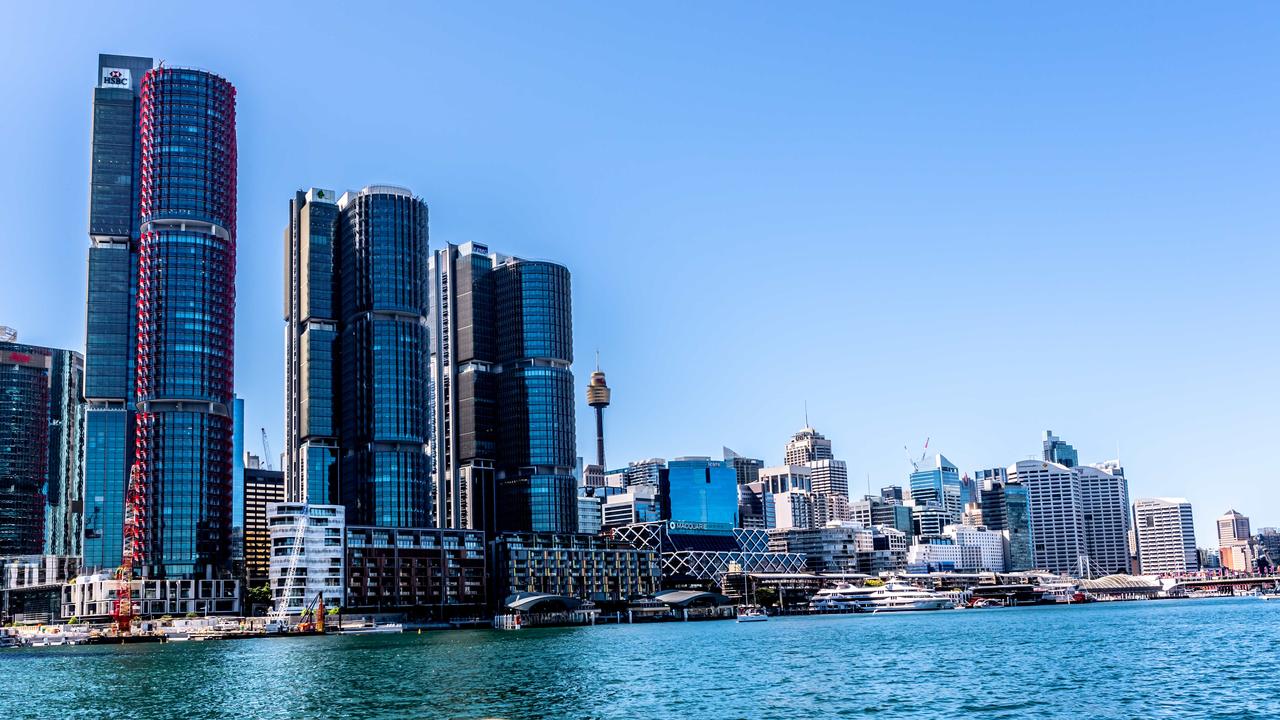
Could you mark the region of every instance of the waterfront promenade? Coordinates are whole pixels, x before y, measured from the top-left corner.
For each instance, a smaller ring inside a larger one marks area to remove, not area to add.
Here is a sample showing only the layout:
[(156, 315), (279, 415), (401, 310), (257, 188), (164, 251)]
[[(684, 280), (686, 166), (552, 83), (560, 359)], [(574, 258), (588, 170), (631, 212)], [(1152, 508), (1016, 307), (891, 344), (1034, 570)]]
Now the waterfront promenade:
[(766, 623), (689, 623), (318, 638), (166, 645), (32, 649), (0, 652), (0, 718), (317, 717), (368, 718), (792, 718), (815, 717), (1148, 718), (1175, 717), (1270, 718), (1280, 716), (1280, 698), (1267, 690), (1280, 646), (1280, 603), (1238, 598), (903, 614), (775, 618)]

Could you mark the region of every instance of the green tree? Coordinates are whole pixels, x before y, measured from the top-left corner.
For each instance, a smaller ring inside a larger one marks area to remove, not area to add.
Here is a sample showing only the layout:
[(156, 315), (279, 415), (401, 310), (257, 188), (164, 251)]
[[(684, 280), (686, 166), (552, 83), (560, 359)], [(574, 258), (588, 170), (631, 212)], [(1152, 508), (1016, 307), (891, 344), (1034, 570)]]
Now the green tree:
[(271, 604), (273, 600), (271, 594), (271, 590), (268, 585), (262, 584), (249, 589), (247, 593), (247, 601), (251, 604)]
[(757, 603), (765, 607), (773, 607), (779, 602), (779, 596), (776, 589), (766, 587), (757, 589), (755, 593), (755, 599)]

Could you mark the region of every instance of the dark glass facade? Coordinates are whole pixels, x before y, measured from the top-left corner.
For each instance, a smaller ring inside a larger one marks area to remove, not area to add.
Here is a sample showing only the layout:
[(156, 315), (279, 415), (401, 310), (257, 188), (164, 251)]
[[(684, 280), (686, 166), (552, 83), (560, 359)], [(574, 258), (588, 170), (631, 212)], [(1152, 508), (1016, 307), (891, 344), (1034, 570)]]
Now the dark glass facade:
[(576, 456), (572, 363), (572, 315), (569, 272), (564, 266), (491, 254), (486, 246), (471, 243), (438, 250), (431, 263), (432, 378), (434, 383), (435, 511), (441, 526), (483, 529), (491, 533), (518, 531), (569, 533), (577, 531)]
[(285, 457), (286, 492), (288, 501), (330, 505), (340, 501), (337, 428), (336, 423), (337, 296), (336, 254), (339, 211), (334, 191), (314, 188), (306, 192), (298, 191), (290, 204), (290, 221), (285, 231), (285, 292), (284, 317), (286, 324), (286, 424)]
[(498, 378), (499, 440), (498, 514), (501, 530), (570, 533), (577, 531), (576, 480), (572, 472), (576, 462), (576, 439), (572, 361), (572, 315), (569, 271), (554, 263), (509, 259), (495, 267), (495, 308), (499, 360), (503, 366)]
[(81, 466), (84, 412), (82, 355), (72, 351), (0, 341), (0, 556), (25, 554), (80, 555), (83, 485)]
[(89, 569), (114, 568), (121, 562), (125, 488), (134, 455), (134, 400), (136, 340), (141, 144), (139, 131), (140, 91), (143, 77), (152, 67), (152, 58), (100, 54), (93, 95), (92, 144), (90, 178), (89, 249), (84, 394), (87, 401), (84, 444), (83, 554)]
[(429, 396), (427, 313), (428, 210), (425, 203), (402, 188), (371, 186), (358, 193), (348, 193), (340, 200), (336, 239), (336, 307), (338, 319), (334, 384), (338, 425), (340, 499), (352, 524), (392, 527), (423, 527), (429, 525)]
[(136, 463), (143, 474), (148, 495), (146, 570), (151, 576), (171, 578), (214, 577), (230, 571), (232, 511), (233, 357), (235, 286), (236, 168), (235, 88), (225, 79), (204, 71), (158, 67), (142, 79), (140, 120), (141, 170), (136, 385)]
[(738, 523), (738, 497), (737, 472), (730, 463), (700, 458), (680, 458), (670, 461), (660, 475), (660, 488), (662, 497), (663, 520), (735, 527)]

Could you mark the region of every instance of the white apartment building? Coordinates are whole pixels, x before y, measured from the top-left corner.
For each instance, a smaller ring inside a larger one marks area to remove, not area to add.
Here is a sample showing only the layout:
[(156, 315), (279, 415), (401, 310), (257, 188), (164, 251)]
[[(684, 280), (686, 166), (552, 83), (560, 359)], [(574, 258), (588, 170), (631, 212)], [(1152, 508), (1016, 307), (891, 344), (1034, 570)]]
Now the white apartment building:
[(1087, 564), (1081, 575), (1086, 577), (1129, 572), (1128, 534), (1131, 526), (1128, 484), (1121, 467), (1117, 463), (1098, 464), (1074, 468), (1079, 477)]
[[(343, 506), (286, 502), (268, 504), (267, 511), (271, 553), (270, 558), (269, 583), (275, 608), (282, 598), (286, 599), (286, 614), (299, 615), (319, 594), (327, 607), (339, 607), (344, 603), (345, 575), (344, 561), (345, 510)], [(295, 557), (294, 550), (299, 539), (302, 547)]]
[(811, 483), (812, 469), (804, 465), (789, 465), (762, 468), (759, 473), (760, 480), (768, 492), (778, 494), (793, 491), (811, 492), (813, 488)]
[(943, 537), (950, 540), (958, 546), (977, 548), (979, 552), (978, 569), (983, 571), (1002, 572), (1008, 567), (1005, 550), (1006, 539), (1002, 532), (990, 530), (984, 527), (967, 525), (950, 525), (943, 529)]
[(1072, 576), (1082, 575), (1080, 566), (1087, 565), (1087, 552), (1080, 475), (1072, 469), (1057, 463), (1040, 460), (1023, 460), (1007, 468), (1008, 480), (1019, 482), (1027, 489), (1032, 521), (1032, 551), (1035, 568)]

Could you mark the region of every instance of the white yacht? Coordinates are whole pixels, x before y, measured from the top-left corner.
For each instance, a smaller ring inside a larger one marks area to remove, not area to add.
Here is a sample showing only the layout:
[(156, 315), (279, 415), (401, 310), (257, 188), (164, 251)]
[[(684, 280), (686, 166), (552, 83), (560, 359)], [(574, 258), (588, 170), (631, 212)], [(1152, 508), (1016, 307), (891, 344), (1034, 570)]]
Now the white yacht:
[(941, 610), (954, 608), (956, 604), (953, 600), (941, 594), (928, 590), (924, 590), (902, 582), (891, 581), (880, 587), (866, 589), (872, 591), (855, 601), (855, 609), (860, 612), (878, 613), (891, 612)]
[(865, 601), (868, 595), (879, 588), (853, 585), (842, 581), (835, 586), (821, 589), (810, 599), (809, 610), (817, 612), (847, 612), (857, 610), (859, 603)]

